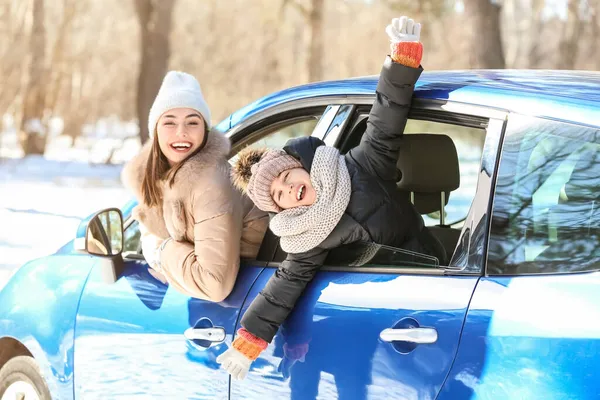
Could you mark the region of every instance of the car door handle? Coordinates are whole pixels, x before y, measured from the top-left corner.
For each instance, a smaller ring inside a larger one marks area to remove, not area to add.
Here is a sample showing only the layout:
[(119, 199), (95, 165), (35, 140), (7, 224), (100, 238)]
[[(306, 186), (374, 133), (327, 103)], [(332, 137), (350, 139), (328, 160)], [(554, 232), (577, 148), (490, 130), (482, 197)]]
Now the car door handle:
[(210, 328), (188, 328), (184, 333), (185, 338), (188, 340), (203, 340), (211, 342), (223, 342), (226, 336), (224, 328), (220, 327), (212, 327)]
[(381, 341), (390, 342), (395, 342), (397, 341), (414, 343), (419, 344), (431, 344), (436, 342), (438, 337), (437, 331), (433, 328), (407, 328), (403, 329), (399, 328), (386, 328), (380, 334)]

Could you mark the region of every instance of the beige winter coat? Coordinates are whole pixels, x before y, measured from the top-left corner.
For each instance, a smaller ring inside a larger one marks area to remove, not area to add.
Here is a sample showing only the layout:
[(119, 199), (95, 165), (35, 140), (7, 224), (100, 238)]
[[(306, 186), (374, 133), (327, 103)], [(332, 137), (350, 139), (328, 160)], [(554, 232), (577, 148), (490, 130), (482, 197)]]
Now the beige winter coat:
[(205, 147), (197, 154), (185, 162), (177, 174), (171, 188), (166, 181), (161, 181), (163, 193), (163, 207), (148, 207), (143, 204), (141, 188), (144, 173), (151, 147), (150, 141), (143, 147), (140, 153), (125, 165), (122, 174), (123, 184), (135, 194), (139, 204), (133, 211), (133, 217), (146, 226), (149, 232), (161, 238), (172, 237), (161, 253), (162, 273), (170, 285), (189, 296), (218, 302), (224, 300), (232, 290), (238, 272), (240, 258), (255, 258), (268, 225), (268, 216), (253, 205), (252, 201), (233, 187), (230, 178), (230, 166), (227, 160), (230, 150), (229, 140), (221, 134), (210, 132)]

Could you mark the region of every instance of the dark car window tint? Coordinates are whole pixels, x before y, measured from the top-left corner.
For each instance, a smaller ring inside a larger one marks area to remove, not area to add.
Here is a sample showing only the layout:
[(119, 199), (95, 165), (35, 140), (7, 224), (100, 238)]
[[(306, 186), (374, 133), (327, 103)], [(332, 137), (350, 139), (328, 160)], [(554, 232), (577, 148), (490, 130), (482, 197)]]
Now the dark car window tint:
[(561, 273), (600, 269), (600, 131), (578, 126), (523, 117), (515, 117), (509, 122), (507, 134), (504, 142), (495, 195), (490, 241), (488, 252), (488, 274), (510, 274)]
[(329, 253), (323, 265), (330, 266), (377, 267), (429, 267), (436, 268), (440, 266), (440, 262), (436, 257), (425, 254), (394, 247), (376, 244), (371, 242), (356, 242), (333, 249)]

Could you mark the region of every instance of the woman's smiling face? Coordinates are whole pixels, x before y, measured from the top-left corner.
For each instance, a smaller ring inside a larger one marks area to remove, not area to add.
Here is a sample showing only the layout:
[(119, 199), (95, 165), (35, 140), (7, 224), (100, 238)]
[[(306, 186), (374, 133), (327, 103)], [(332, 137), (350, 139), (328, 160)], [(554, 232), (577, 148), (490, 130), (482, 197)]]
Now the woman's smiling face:
[(311, 182), (309, 173), (304, 168), (294, 168), (282, 172), (271, 184), (270, 190), (271, 196), (277, 206), (284, 210), (300, 206), (310, 206), (316, 201), (316, 193)]
[(162, 152), (168, 160), (171, 166), (182, 161), (189, 155), (195, 151), (203, 144), (206, 134), (205, 123), (200, 113), (195, 110), (188, 108), (177, 108), (166, 111), (159, 119), (156, 128), (160, 148)]

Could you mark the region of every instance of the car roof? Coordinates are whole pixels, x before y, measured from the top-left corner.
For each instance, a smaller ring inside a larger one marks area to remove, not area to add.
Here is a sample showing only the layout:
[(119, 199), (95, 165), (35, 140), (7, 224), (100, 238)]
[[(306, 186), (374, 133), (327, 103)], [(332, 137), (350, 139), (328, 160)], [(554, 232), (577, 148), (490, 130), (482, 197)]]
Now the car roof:
[[(416, 85), (415, 97), (423, 99), (444, 100), (501, 109), (522, 114), (594, 126), (600, 126), (598, 115), (600, 108), (600, 73), (591, 71), (517, 70), (455, 70), (453, 71), (424, 71)], [(319, 82), (286, 89), (264, 97), (231, 115), (231, 127), (264, 109), (274, 105), (290, 101), (323, 96), (374, 96), (378, 76), (366, 76), (340, 80)]]

